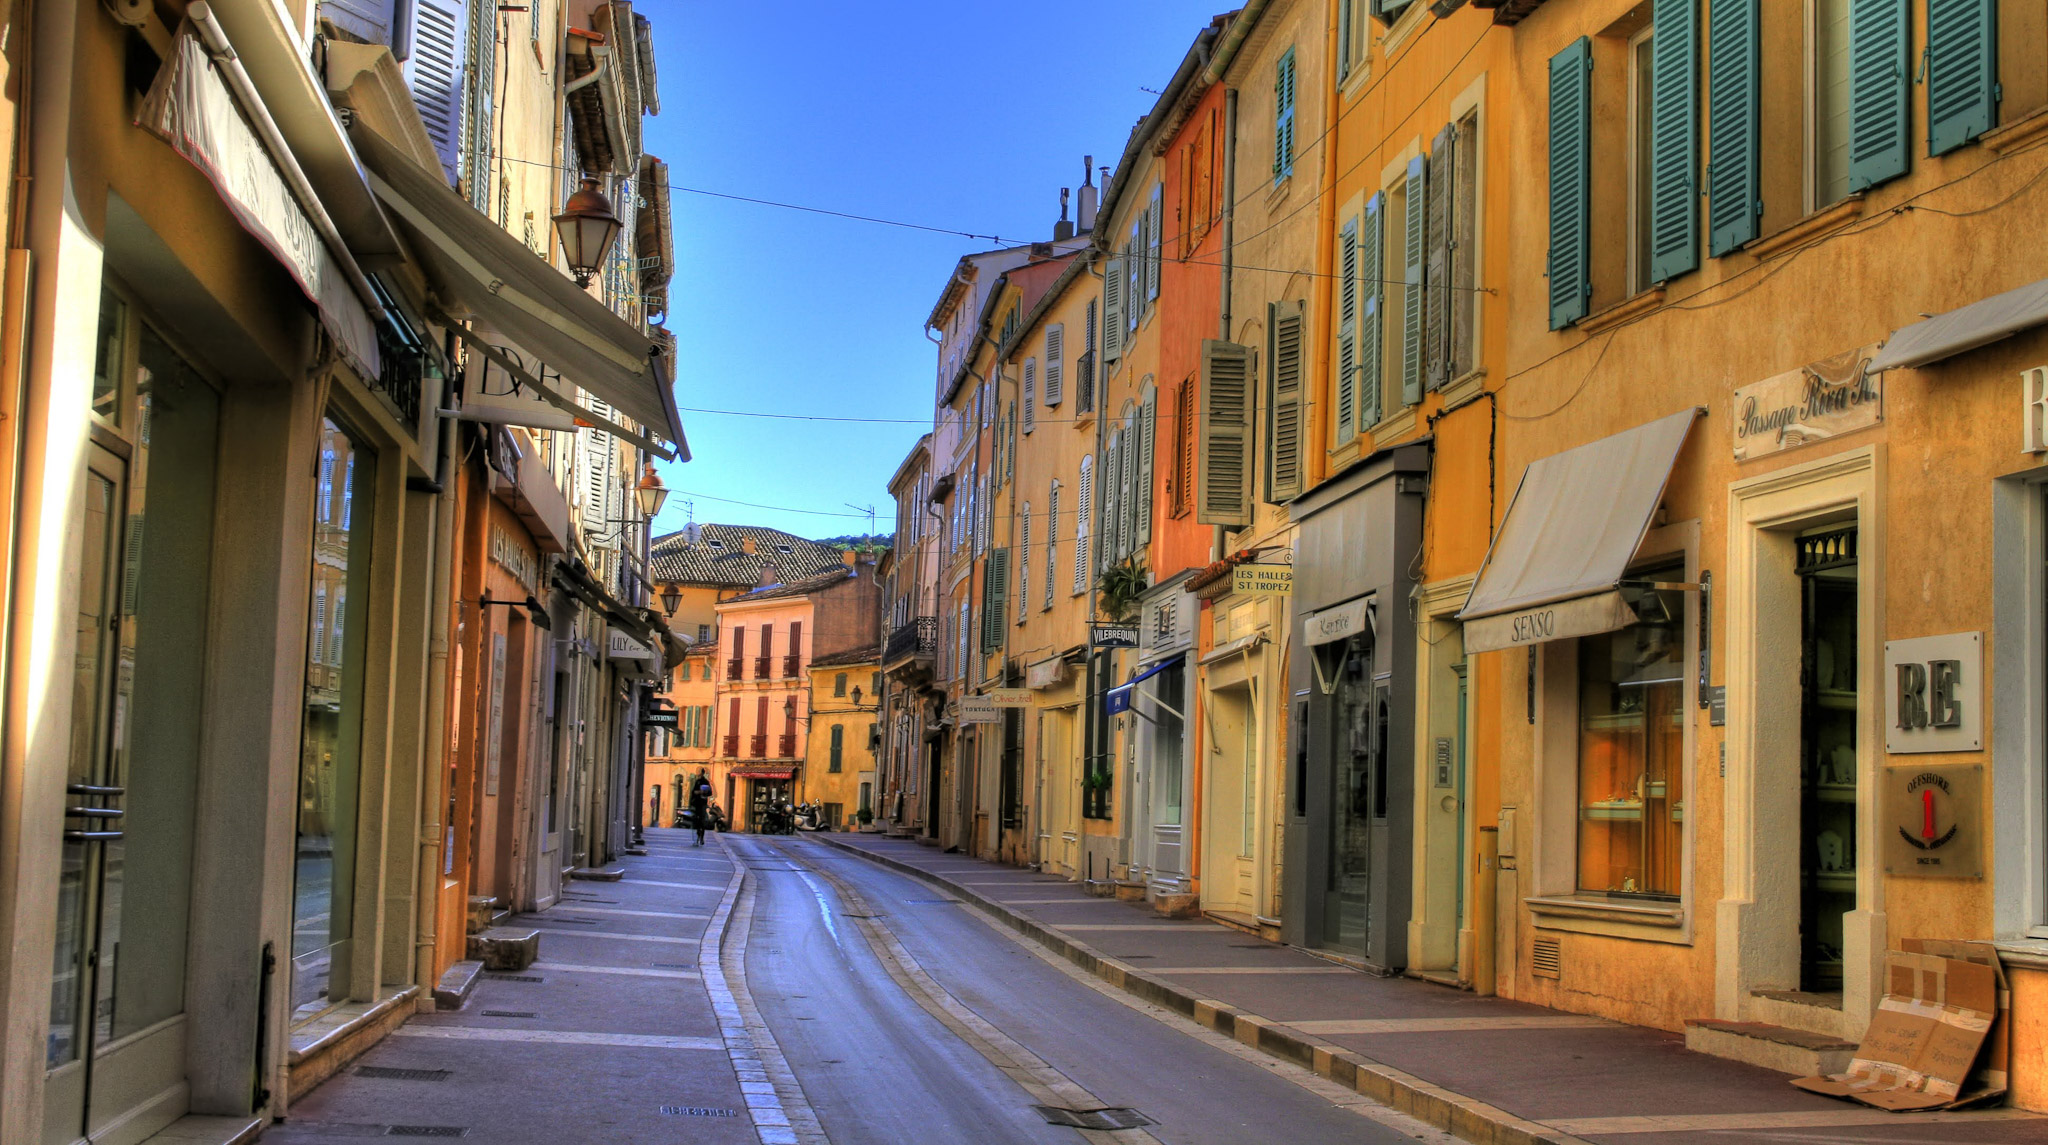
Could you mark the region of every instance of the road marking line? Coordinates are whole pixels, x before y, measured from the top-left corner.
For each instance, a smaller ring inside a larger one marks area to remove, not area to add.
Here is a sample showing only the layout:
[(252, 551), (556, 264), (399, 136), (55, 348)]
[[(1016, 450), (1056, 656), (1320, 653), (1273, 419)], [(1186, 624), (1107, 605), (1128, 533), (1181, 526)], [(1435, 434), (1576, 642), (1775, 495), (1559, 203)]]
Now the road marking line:
[(399, 1036), (439, 1039), (602, 1046), (707, 1051), (717, 1051), (725, 1048), (721, 1038), (708, 1036), (675, 1036), (569, 1031), (528, 1030), (476, 1027), (407, 1024), (393, 1032)]
[[(1562, 1016), (1511, 1016), (1444, 1018), (1290, 1020), (1272, 1019), (1276, 1024), (1288, 1026), (1308, 1033), (1331, 1034), (1421, 1033), (1570, 1028), (1611, 1028), (1617, 1024), (1594, 1016)], [(1346, 968), (1335, 967), (1336, 972), (1353, 973)]]
[(698, 979), (702, 976), (696, 971), (663, 970), (640, 968), (579, 965), (537, 961), (531, 965), (531, 969), (546, 972), (586, 973), (636, 977), (647, 977), (673, 979)]
[[(709, 928), (720, 936), (712, 946), (720, 955), (704, 963), (704, 976), (730, 1060), (742, 1085), (752, 1082), (770, 1082), (770, 1092), (744, 1092), (760, 1145), (829, 1145), (829, 1140), (779, 1045), (755, 1003), (746, 981), (745, 962), (756, 895), (745, 882), (746, 866), (737, 864), (719, 909), (717, 921)], [(745, 857), (757, 857), (750, 844)]]
[(1130, 905), (1119, 900), (1089, 897), (1074, 899), (1028, 899), (1024, 900), (1002, 899), (989, 896), (992, 900), (1006, 906), (1033, 905)]

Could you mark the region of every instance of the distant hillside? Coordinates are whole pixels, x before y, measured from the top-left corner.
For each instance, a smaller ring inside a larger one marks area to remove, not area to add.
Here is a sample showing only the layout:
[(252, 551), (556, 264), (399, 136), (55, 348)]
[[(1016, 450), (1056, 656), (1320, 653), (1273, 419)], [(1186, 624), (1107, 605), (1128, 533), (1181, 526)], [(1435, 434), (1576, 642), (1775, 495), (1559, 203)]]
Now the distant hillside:
[(893, 548), (893, 533), (876, 535), (858, 534), (849, 534), (815, 539), (818, 544), (842, 547)]

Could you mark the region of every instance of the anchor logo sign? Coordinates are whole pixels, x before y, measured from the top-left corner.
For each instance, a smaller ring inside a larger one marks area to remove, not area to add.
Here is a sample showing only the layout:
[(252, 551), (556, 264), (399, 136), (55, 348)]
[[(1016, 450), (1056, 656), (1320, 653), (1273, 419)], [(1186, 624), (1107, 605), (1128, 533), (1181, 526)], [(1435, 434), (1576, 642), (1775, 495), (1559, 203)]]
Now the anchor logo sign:
[[(1904, 824), (1898, 824), (1897, 829), (1902, 838), (1913, 847), (1924, 852), (1936, 851), (1954, 840), (1961, 824), (1953, 814), (1953, 795), (1948, 779), (1939, 773), (1923, 772), (1907, 782), (1906, 790), (1909, 796), (1917, 795), (1921, 813), (1921, 820), (1917, 833)], [(1940, 863), (1939, 858), (1922, 858), (1921, 863)], [(1947, 825), (1944, 830), (1941, 825), (1945, 820)]]

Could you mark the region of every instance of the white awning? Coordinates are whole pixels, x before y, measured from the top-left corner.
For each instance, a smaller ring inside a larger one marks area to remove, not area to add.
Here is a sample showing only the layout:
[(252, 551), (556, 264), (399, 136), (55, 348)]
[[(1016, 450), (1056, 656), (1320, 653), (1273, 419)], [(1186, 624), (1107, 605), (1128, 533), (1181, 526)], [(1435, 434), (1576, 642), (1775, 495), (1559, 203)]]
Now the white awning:
[(1893, 333), (1867, 369), (1872, 373), (1893, 368), (1924, 366), (2048, 322), (2048, 280), (2042, 280), (1903, 327)]
[(1618, 586), (1647, 532), (1687, 433), (1702, 411), (1696, 408), (1530, 463), (1459, 618), (1464, 622), (1465, 651), (1475, 653), (1609, 631), (1633, 622), (1635, 614), (1623, 599)]
[(373, 132), (359, 128), (352, 137), (370, 170), (373, 187), (413, 242), (416, 256), (433, 272), (435, 284), (487, 325), (623, 415), (675, 444), (684, 461), (689, 455), (670, 387), (657, 361), (658, 343), (626, 322), (450, 189), (439, 172), (424, 169)]
[(1373, 597), (1364, 596), (1307, 614), (1303, 620), (1304, 644), (1316, 646), (1373, 630)]

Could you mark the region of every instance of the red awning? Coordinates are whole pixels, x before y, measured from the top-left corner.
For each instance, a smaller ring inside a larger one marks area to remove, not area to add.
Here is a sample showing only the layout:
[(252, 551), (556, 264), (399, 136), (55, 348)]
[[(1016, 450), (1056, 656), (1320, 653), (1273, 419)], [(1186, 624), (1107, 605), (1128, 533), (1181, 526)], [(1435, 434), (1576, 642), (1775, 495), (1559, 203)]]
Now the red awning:
[(794, 774), (793, 769), (762, 770), (746, 770), (734, 769), (730, 774), (739, 778), (759, 780), (785, 780), (793, 778)]

